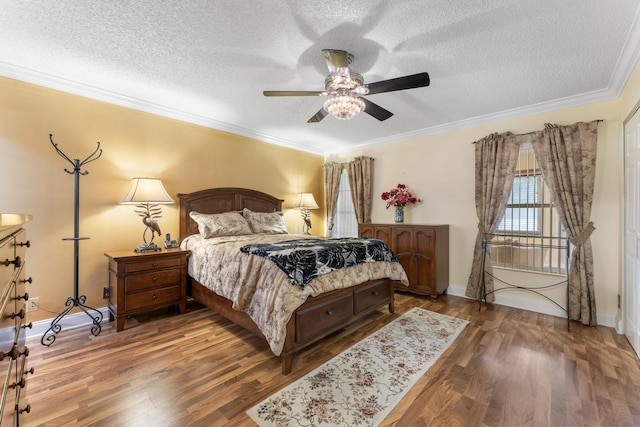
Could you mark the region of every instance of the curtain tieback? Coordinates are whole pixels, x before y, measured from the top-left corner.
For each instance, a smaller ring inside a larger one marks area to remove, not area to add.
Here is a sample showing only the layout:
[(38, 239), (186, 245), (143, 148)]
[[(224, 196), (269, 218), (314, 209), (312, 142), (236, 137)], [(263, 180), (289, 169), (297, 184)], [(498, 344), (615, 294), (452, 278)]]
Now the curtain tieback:
[(574, 238), (570, 238), (570, 242), (576, 247), (578, 247), (584, 244), (590, 237), (590, 236), (595, 229), (595, 227), (592, 221), (590, 221), (582, 231)]
[(477, 227), (478, 227), (479, 232), (482, 234), (488, 234), (487, 231), (481, 223), (478, 223)]

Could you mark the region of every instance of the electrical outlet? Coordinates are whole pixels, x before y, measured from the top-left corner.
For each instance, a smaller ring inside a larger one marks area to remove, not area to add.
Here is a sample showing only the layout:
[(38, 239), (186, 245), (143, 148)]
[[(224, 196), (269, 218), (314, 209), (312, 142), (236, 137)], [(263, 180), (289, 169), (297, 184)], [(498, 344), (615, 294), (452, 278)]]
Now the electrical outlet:
[(28, 301), (27, 302), (27, 310), (28, 312), (33, 311), (37, 311), (39, 308), (38, 304), (39, 300), (39, 298), (37, 297), (30, 297)]
[(106, 286), (104, 287), (103, 288), (103, 299), (105, 299), (109, 298), (109, 288), (110, 287)]

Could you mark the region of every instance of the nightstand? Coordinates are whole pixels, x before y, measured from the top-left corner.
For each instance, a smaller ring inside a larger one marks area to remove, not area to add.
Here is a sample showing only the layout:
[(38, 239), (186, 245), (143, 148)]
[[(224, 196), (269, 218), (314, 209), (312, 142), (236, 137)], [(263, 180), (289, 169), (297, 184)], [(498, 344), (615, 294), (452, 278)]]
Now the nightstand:
[(109, 321), (116, 320), (116, 332), (122, 331), (127, 316), (143, 313), (167, 306), (178, 305), (181, 314), (186, 311), (186, 292), (187, 262), (190, 252), (177, 249), (170, 249), (161, 251), (137, 253), (132, 250), (128, 251), (105, 252), (108, 259), (109, 285)]

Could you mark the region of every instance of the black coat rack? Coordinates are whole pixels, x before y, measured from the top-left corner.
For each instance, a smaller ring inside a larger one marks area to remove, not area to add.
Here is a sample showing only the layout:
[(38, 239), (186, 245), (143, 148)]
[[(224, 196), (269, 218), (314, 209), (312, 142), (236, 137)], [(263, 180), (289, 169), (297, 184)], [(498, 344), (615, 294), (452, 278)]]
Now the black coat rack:
[[(89, 239), (89, 237), (79, 237), (79, 179), (80, 175), (87, 175), (89, 171), (81, 171), (81, 168), (85, 165), (100, 158), (102, 151), (100, 147), (100, 142), (97, 142), (97, 147), (90, 155), (83, 160), (75, 159), (71, 160), (66, 154), (61, 151), (56, 143), (54, 143), (52, 134), (49, 135), (51, 144), (59, 155), (73, 166), (73, 170), (63, 169), (69, 174), (74, 175), (74, 237), (68, 238), (64, 238), (61, 240), (69, 240), (74, 242), (74, 293), (73, 297), (68, 297), (65, 303), (67, 308), (54, 318), (46, 332), (42, 335), (41, 342), (44, 346), (49, 346), (55, 342), (56, 338), (56, 334), (60, 332), (62, 328), (59, 322), (75, 307), (77, 307), (90, 317), (93, 325), (91, 329), (92, 335), (96, 336), (100, 334), (103, 315), (99, 310), (85, 305), (86, 296), (79, 294), (78, 272), (79, 270), (79, 241)], [(95, 311), (95, 315), (90, 313)]]

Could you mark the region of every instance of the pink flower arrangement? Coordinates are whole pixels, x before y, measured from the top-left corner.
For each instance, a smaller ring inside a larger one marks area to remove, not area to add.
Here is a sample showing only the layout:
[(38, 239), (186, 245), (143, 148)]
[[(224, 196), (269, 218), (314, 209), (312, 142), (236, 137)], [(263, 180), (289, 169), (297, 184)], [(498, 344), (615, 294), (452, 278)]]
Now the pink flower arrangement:
[(403, 207), (408, 204), (415, 204), (420, 202), (407, 188), (405, 184), (398, 184), (397, 187), (386, 192), (383, 192), (381, 196), (382, 200), (386, 201), (386, 208), (392, 206), (399, 207), (397, 206)]

